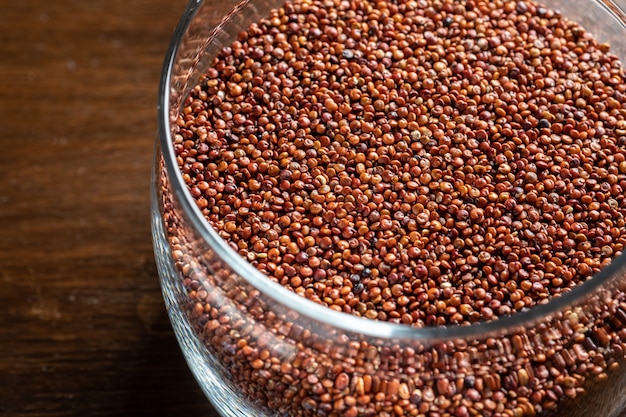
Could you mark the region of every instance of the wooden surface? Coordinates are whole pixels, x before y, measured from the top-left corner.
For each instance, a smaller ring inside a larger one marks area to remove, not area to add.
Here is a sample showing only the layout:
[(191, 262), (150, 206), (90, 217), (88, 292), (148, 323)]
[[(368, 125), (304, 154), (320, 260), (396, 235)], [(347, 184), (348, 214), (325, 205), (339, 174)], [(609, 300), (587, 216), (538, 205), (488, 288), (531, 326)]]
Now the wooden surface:
[(175, 26), (185, 6), (186, 0), (104, 0), (76, 1), (23, 0), (0, 1), (0, 416), (217, 416), (197, 386), (182, 357), (164, 309), (152, 252), (149, 218), (149, 188), (151, 160), (156, 129), (157, 86), (164, 55)]

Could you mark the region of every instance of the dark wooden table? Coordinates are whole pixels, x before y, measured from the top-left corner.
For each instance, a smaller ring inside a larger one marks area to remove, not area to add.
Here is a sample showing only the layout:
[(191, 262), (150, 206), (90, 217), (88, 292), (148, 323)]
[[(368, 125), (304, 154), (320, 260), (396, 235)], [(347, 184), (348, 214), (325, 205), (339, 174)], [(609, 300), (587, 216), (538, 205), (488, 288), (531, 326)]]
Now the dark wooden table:
[(156, 120), (157, 89), (163, 58), (173, 30), (186, 4), (185, 0), (104, 0), (76, 1), (21, 0), (0, 2), (0, 416), (217, 416), (191, 376), (177, 345), (162, 300), (152, 249), (149, 219), (149, 189)]

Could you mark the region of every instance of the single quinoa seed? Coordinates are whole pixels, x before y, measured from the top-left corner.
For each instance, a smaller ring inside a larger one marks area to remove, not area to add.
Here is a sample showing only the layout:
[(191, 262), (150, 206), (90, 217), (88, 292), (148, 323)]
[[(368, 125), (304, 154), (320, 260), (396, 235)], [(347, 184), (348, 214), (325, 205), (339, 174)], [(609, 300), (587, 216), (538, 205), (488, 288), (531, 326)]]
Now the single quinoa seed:
[[(177, 123), (174, 147), (181, 173), (203, 215), (230, 246), (267, 277), (303, 297), (337, 311), (371, 319), (419, 327), (461, 325), (493, 320), (547, 302), (586, 281), (622, 253), (626, 239), (626, 85), (620, 61), (574, 22), (531, 1), (440, 1), (292, 0), (241, 33), (231, 46), (223, 48), (184, 104)], [(281, 365), (266, 348), (232, 345), (228, 362), (241, 367), (244, 390), (265, 406), (292, 415), (423, 415), (436, 408), (435, 415), (534, 415), (554, 410), (562, 399), (581, 395), (585, 380), (603, 380), (618, 361), (601, 356), (598, 346), (609, 347), (623, 357), (626, 317), (623, 296), (612, 308), (615, 319), (611, 324), (583, 323), (572, 315), (562, 333), (576, 335), (576, 344), (524, 356), (525, 341), (514, 335), (502, 355), (517, 364), (512, 371), (492, 363), (492, 373), (455, 380), (432, 373), (428, 385), (413, 379), (383, 379), (382, 373), (344, 369), (322, 375), (303, 359)], [(230, 331), (228, 315), (206, 306), (202, 331)], [(460, 353), (465, 361), (503, 342), (489, 339)], [(411, 354), (403, 365), (415, 370), (411, 361), (436, 362), (435, 351)], [(365, 344), (354, 348), (356, 357), (375, 355)], [(294, 380), (309, 388), (283, 395)], [(394, 358), (391, 348), (381, 347), (378, 355)], [(255, 384), (273, 380), (265, 393)], [(194, 297), (202, 290), (196, 285), (187, 288)], [(246, 381), (252, 369), (260, 380)]]

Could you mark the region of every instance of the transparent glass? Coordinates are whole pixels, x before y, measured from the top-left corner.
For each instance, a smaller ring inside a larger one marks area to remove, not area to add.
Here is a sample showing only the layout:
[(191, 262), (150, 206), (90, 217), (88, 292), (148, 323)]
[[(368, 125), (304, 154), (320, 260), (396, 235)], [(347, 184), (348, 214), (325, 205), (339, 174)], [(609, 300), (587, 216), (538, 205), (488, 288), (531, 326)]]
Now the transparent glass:
[[(188, 191), (177, 166), (171, 139), (177, 130), (176, 117), (186, 97), (219, 49), (233, 42), (237, 33), (281, 4), (280, 0), (227, 0), (206, 2), (191, 0), (173, 37), (161, 79), (159, 109), (159, 134), (154, 159), (151, 212), (155, 253), (167, 308), (182, 350), (195, 377), (217, 410), (224, 416), (525, 416), (540, 415), (608, 417), (622, 415), (626, 402), (626, 373), (623, 364), (626, 352), (626, 255), (621, 255), (592, 279), (551, 302), (493, 321), (467, 326), (417, 328), (365, 319), (340, 313), (307, 300), (270, 281), (226, 244), (206, 222)], [(626, 59), (624, 3), (594, 0), (553, 0), (544, 3), (580, 23), (599, 40), (610, 42), (614, 53)]]

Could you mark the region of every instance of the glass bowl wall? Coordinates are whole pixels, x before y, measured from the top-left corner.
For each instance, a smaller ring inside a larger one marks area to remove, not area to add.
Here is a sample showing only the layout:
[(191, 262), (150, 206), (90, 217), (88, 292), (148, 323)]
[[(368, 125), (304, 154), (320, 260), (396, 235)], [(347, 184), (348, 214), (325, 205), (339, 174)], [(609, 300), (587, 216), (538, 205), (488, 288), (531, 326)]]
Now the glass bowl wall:
[[(179, 170), (172, 144), (178, 129), (177, 116), (190, 91), (221, 48), (230, 44), (241, 30), (261, 18), (281, 2), (228, 0), (209, 2), (191, 0), (179, 24), (167, 56), (161, 82), (159, 113), (159, 134), (154, 159), (151, 214), (156, 259), (168, 311), (183, 352), (199, 384), (219, 412), (225, 416), (503, 416), (560, 415), (566, 416), (618, 416), (626, 405), (626, 374), (622, 365), (626, 354), (626, 260), (623, 254), (587, 283), (552, 301), (496, 321), (461, 327), (415, 328), (349, 316), (317, 305), (270, 281), (238, 255), (209, 227), (188, 191)], [(561, 0), (544, 2), (582, 25), (600, 40), (610, 42), (614, 53), (626, 58), (624, 6), (610, 1)]]

